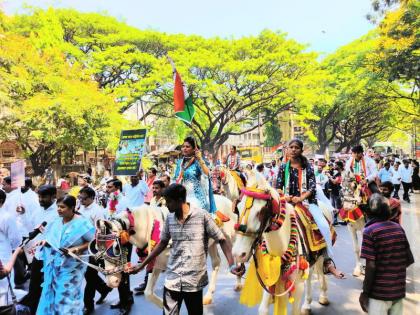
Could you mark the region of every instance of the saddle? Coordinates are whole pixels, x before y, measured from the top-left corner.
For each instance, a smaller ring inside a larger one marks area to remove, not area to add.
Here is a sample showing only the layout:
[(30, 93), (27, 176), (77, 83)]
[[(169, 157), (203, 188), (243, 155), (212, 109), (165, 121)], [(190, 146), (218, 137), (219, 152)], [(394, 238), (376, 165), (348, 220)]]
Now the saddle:
[(238, 171), (234, 170), (230, 170), (230, 173), (235, 180), (236, 183), (239, 189), (240, 190), (246, 187), (247, 182), (246, 181), (245, 177)]
[[(301, 204), (295, 205), (295, 211), (297, 215), (297, 221), (302, 239), (303, 239), (305, 247), (309, 254), (314, 254), (314, 256), (318, 256), (318, 253), (322, 250), (328, 246), (318, 227), (315, 222), (313, 217), (308, 208)], [(334, 245), (337, 235), (335, 230), (331, 224), (331, 222), (327, 219), (330, 225), (330, 229), (332, 238), (332, 242)]]

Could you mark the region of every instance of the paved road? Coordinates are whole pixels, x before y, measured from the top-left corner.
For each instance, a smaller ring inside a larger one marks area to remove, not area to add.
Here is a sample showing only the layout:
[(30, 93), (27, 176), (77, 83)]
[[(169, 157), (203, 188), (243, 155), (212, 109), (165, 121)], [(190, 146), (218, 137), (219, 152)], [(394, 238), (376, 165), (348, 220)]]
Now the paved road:
[[(318, 291), (318, 283), (314, 279), (314, 301), (312, 305), (313, 314), (334, 315), (340, 314), (353, 315), (360, 315), (364, 314), (361, 310), (358, 301), (363, 279), (355, 278), (351, 275), (354, 265), (354, 257), (349, 233), (346, 226), (337, 227), (338, 239), (335, 247), (336, 265), (347, 274), (347, 280), (337, 280), (329, 276), (329, 297), (331, 304), (325, 307), (317, 303)], [(408, 271), (408, 293), (405, 302), (405, 310), (404, 315), (413, 315), (420, 314), (420, 253), (419, 249), (420, 241), (419, 229), (420, 217), (420, 194), (412, 195), (412, 203), (408, 204), (402, 200), (403, 210), (403, 224), (409, 239), (416, 261), (415, 265), (411, 266)], [(205, 307), (205, 314), (210, 315), (257, 315), (257, 308), (248, 308), (238, 303), (239, 295), (233, 291), (234, 277), (227, 272), (226, 262), (220, 272), (213, 304)], [(135, 298), (135, 302), (131, 314), (141, 314), (148, 315), (161, 314), (160, 310), (140, 296)], [(109, 304), (118, 301), (118, 294), (115, 289), (107, 298), (107, 303), (97, 308), (95, 314), (101, 315), (116, 314), (114, 310), (109, 310)], [(132, 278), (132, 287), (138, 284), (144, 275), (140, 274)], [(157, 286), (157, 293), (161, 295), (164, 277), (162, 275)], [(183, 314), (187, 314), (184, 308)]]

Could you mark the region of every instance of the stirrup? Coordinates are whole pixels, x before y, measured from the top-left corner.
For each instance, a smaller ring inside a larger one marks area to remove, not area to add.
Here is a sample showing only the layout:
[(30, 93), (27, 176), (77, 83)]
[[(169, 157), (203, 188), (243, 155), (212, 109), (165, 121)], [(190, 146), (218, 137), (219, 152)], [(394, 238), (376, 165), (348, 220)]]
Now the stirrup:
[(226, 222), (230, 221), (230, 218), (219, 211), (216, 211), (216, 215), (223, 223)]

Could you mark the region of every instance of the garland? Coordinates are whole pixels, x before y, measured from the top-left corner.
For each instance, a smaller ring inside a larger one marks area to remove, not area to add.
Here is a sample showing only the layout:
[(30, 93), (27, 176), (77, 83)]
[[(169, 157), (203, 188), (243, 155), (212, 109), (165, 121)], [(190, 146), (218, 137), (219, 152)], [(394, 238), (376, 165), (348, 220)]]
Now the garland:
[(186, 166), (184, 166), (184, 157), (183, 159), (180, 166), (181, 168), (180, 173), (177, 179), (176, 178), (176, 183), (179, 184), (183, 179), (184, 173), (186, 169), (192, 165), (195, 160), (195, 157), (192, 157), (188, 162)]

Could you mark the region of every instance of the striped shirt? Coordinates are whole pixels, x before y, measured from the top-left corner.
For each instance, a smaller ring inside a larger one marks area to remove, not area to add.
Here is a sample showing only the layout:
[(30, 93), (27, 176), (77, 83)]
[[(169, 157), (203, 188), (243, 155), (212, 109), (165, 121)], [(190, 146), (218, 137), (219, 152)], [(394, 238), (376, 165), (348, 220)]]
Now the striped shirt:
[(370, 293), (368, 292), (370, 298), (387, 301), (394, 301), (405, 297), (406, 287), (406, 268), (414, 262), (410, 247), (403, 228), (397, 223), (390, 221), (383, 221), (376, 219), (368, 221), (363, 232), (363, 236), (361, 258), (374, 261), (376, 266), (375, 279)]
[(170, 213), (168, 216), (161, 234), (161, 241), (168, 241), (172, 238), (172, 246), (167, 268), (167, 274), (165, 286), (168, 290), (181, 292), (196, 292), (201, 290), (208, 284), (207, 265), (208, 240), (211, 238), (218, 242), (224, 238), (221, 231), (207, 211), (191, 206), (189, 213), (183, 224), (179, 222), (174, 213)]

